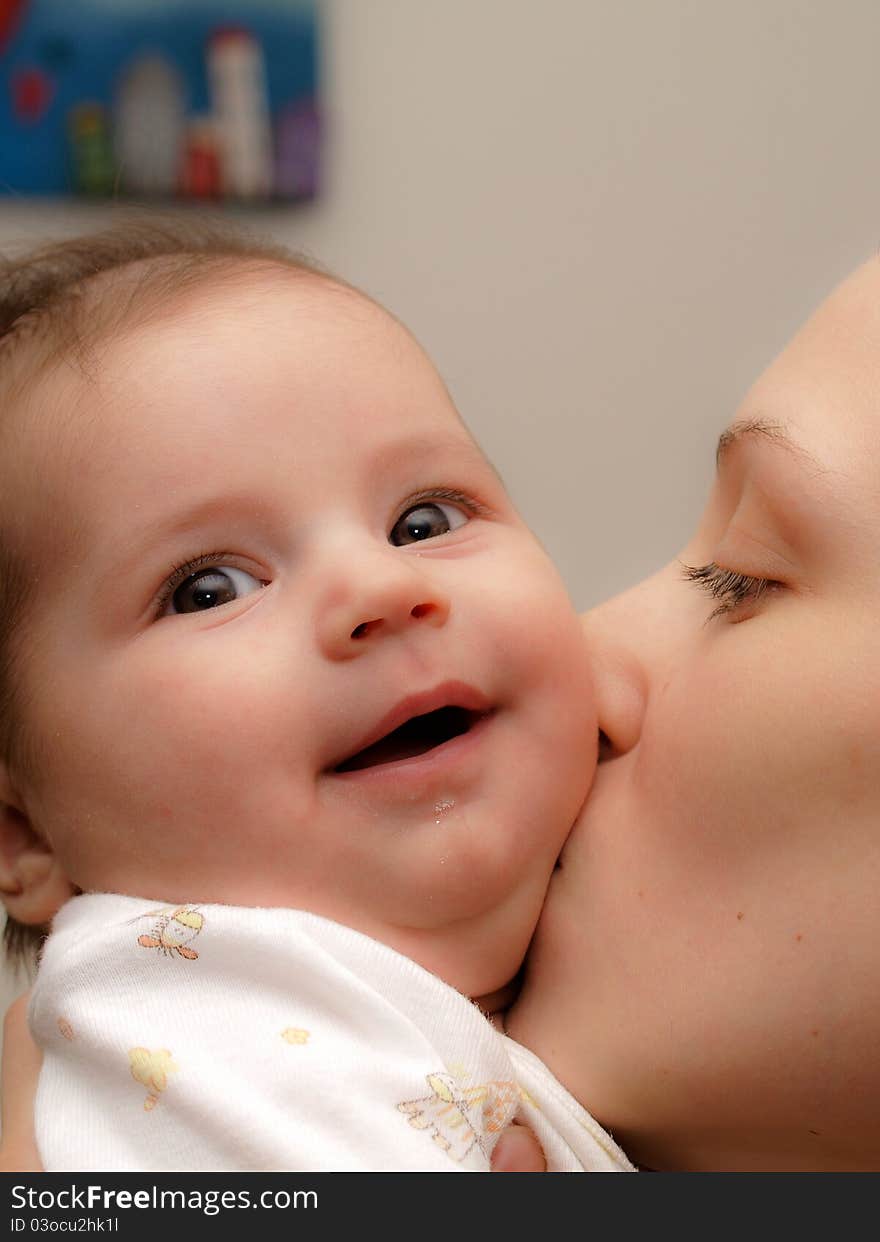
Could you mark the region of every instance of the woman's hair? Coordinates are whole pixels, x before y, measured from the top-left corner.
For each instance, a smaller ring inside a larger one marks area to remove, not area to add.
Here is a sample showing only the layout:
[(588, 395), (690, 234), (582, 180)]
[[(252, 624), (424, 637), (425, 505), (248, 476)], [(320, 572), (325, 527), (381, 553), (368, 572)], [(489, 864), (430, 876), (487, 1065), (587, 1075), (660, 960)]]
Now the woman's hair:
[[(67, 356), (88, 372), (95, 346), (163, 313), (188, 290), (240, 276), (243, 271), (282, 267), (332, 280), (335, 285), (346, 286), (309, 259), (212, 218), (202, 216), (125, 214), (107, 230), (47, 244), (12, 257), (0, 256), (0, 393), (6, 410), (50, 363)], [(23, 624), (35, 581), (13, 542), (0, 500), (0, 756), (18, 773), (34, 767), (34, 749), (25, 724), (14, 672), (26, 643)], [(7, 916), (3, 937), (8, 957), (17, 963), (31, 960), (48, 929), (23, 925)]]

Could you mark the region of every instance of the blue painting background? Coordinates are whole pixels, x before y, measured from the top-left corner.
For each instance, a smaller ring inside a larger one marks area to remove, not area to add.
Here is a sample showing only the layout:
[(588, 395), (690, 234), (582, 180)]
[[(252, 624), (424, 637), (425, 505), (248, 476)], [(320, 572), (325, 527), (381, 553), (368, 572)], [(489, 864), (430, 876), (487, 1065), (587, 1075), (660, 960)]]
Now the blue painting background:
[[(160, 52), (181, 74), (188, 93), (187, 112), (207, 112), (209, 104), (204, 47), (213, 30), (224, 25), (243, 26), (260, 40), (265, 58), (270, 111), (273, 116), (288, 103), (317, 97), (317, 22), (314, 0), (25, 0), (15, 15), (15, 0), (0, 0), (0, 193), (48, 195), (71, 192), (70, 159), (66, 126), (69, 110), (80, 102), (95, 101), (111, 109), (119, 72), (137, 53)], [(41, 117), (27, 120), (16, 107), (16, 87), (21, 101), (22, 74), (31, 74), (32, 90), (39, 94), (41, 80), (50, 87), (49, 101)]]

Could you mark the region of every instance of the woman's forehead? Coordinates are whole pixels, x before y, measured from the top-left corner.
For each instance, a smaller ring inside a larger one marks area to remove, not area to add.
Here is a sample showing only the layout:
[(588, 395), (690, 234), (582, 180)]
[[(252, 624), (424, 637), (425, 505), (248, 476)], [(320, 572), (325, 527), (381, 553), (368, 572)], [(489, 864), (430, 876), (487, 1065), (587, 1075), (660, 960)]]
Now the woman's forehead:
[(880, 502), (880, 478), (875, 465), (880, 456), (880, 260), (872, 259), (834, 290), (751, 388), (737, 417), (737, 423), (755, 418), (780, 426), (790, 438), (827, 467), (855, 477), (870, 467)]

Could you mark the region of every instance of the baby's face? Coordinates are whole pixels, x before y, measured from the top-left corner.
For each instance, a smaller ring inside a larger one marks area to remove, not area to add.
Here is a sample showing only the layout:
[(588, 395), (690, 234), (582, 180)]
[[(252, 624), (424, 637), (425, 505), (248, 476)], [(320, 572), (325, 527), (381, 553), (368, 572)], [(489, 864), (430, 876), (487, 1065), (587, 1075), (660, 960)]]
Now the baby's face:
[(304, 907), (381, 938), (472, 994), (498, 987), (517, 966), (538, 914), (551, 869), (592, 777), (596, 724), (579, 625), (560, 579), (461, 423), (433, 367), (404, 328), (366, 299), (324, 281), (281, 270), (193, 295), (177, 311), (106, 346), (90, 379), (68, 365), (45, 377), (16, 418), (15, 459), (3, 482), (23, 550), (40, 581), (19, 677), (42, 772), (21, 790), (26, 811), (78, 886), (170, 901)]

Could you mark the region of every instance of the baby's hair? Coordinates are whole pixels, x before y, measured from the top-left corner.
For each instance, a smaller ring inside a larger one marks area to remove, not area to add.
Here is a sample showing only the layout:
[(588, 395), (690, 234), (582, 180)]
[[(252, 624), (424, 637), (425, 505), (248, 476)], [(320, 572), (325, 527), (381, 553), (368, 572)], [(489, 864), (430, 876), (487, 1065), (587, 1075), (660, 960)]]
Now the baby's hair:
[[(122, 216), (114, 225), (97, 233), (49, 243), (12, 257), (0, 256), (0, 393), (6, 409), (49, 364), (67, 357), (88, 374), (95, 347), (126, 328), (137, 327), (166, 312), (171, 304), (192, 289), (241, 275), (280, 267), (326, 279), (342, 288), (350, 287), (312, 261), (272, 241), (260, 239), (217, 219), (188, 215), (131, 215)], [(35, 583), (12, 541), (0, 510), (0, 756), (15, 770), (26, 772), (35, 766), (34, 750), (25, 727), (12, 668), (26, 643), (22, 628)], [(25, 925), (7, 916), (3, 937), (7, 957), (17, 965), (30, 962), (49, 929)]]
[(191, 288), (248, 270), (283, 267), (326, 277), (343, 286), (314, 262), (274, 242), (258, 238), (218, 220), (206, 217), (125, 215), (107, 230), (49, 243), (14, 257), (0, 257), (0, 354), (6, 367), (19, 346), (38, 340), (55, 355), (91, 347), (129, 321), (142, 322), (167, 309), (169, 301)]

